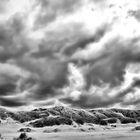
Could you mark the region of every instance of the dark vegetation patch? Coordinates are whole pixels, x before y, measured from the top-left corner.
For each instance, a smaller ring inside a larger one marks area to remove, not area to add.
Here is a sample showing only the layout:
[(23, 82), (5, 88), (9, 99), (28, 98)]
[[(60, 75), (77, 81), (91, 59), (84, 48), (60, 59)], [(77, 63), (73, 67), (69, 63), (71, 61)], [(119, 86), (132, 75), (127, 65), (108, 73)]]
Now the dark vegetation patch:
[(101, 120), (99, 124), (102, 125), (108, 125), (107, 121), (105, 120)]
[(133, 131), (138, 130), (140, 130), (140, 126), (136, 126), (133, 130), (132, 128)]
[(110, 124), (117, 123), (117, 118), (108, 118), (106, 119), (102, 119), (104, 120), (108, 123)]
[(51, 130), (49, 129), (47, 129), (42, 132), (44, 133), (50, 133), (55, 132), (53, 133), (61, 132), (61, 130), (57, 128)]
[(122, 124), (135, 123), (136, 123), (136, 120), (132, 118), (124, 117), (124, 118), (120, 120)]
[(26, 133), (22, 133), (18, 136), (20, 137), (14, 138), (12, 139), (14, 140), (36, 140), (34, 138), (30, 137), (28, 137)]
[(30, 128), (22, 128), (17, 131), (19, 132), (32, 132), (32, 129)]

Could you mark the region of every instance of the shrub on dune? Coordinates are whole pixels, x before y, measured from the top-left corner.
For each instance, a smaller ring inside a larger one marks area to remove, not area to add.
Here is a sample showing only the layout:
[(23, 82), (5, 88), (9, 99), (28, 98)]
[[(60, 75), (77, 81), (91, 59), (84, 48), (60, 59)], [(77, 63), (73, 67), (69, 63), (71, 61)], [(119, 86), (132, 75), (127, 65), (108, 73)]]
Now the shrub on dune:
[(94, 115), (94, 114), (85, 110), (80, 109), (82, 110), (77, 110), (77, 112), (80, 117), (79, 119), (81, 119), (85, 122), (83, 123), (91, 123), (98, 124), (98, 117)]
[(101, 120), (99, 124), (102, 125), (108, 125), (107, 121), (103, 120)]
[(137, 126), (133, 129), (131, 130), (140, 130), (140, 126)]
[(114, 124), (112, 123), (117, 123), (117, 119), (115, 118), (109, 118), (107, 119), (103, 119), (108, 122), (106, 123)]
[(128, 118), (126, 117), (120, 120), (122, 124), (135, 123), (136, 123), (136, 120), (132, 118)]
[(76, 123), (82, 125), (84, 124), (84, 121), (81, 119), (83, 118), (75, 120)]
[(20, 137), (14, 138), (12, 139), (14, 140), (36, 140), (34, 138), (30, 137), (28, 137), (26, 133), (22, 133), (18, 136)]
[[(13, 114), (15, 113), (9, 113), (9, 116), (15, 120), (21, 122), (22, 123), (33, 120), (41, 118), (40, 117), (40, 113), (38, 112), (33, 111), (29, 112), (20, 112)], [(48, 115), (47, 113), (46, 117)]]
[(70, 118), (66, 118), (59, 116), (57, 117), (51, 117), (43, 118), (39, 120), (32, 122), (29, 124), (32, 125), (34, 127), (43, 127), (47, 126), (60, 125), (64, 125), (64, 124), (68, 125), (72, 125), (72, 120), (68, 119)]
[(31, 132), (33, 130), (29, 128), (22, 128), (17, 131), (19, 132)]
[(140, 117), (137, 117), (136, 119), (139, 123), (140, 121)]

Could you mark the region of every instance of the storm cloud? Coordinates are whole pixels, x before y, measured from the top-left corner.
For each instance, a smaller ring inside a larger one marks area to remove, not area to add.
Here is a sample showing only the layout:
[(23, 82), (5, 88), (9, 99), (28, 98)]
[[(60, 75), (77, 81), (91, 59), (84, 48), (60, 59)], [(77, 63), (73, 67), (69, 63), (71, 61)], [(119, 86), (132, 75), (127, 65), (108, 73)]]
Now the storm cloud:
[[(92, 86), (88, 91), (86, 90), (82, 90), (82, 93), (77, 96), (79, 97), (75, 98), (73, 98), (77, 95), (71, 94), (73, 95), (68, 95), (65, 97), (63, 97), (60, 99), (62, 102), (70, 104), (72, 107), (76, 106), (80, 108), (103, 108), (116, 106), (118, 103), (120, 107), (121, 106), (134, 105), (139, 104), (140, 98), (139, 93), (136, 94), (136, 90), (138, 93), (138, 89), (135, 88), (139, 88), (140, 84), (140, 78), (138, 79), (136, 78), (135, 80), (135, 75), (131, 80), (131, 82), (127, 85), (124, 84), (125, 82), (129, 82), (127, 81), (126, 81), (120, 86), (112, 88), (107, 84), (103, 84), (99, 86)], [(128, 95), (131, 94), (131, 96)], [(127, 80), (129, 79), (124, 79)], [(74, 89), (77, 90), (79, 89)]]
[[(85, 108), (91, 108), (117, 106), (126, 106), (133, 105), (134, 108), (139, 106), (139, 94), (140, 67), (138, 66), (140, 61), (140, 43), (139, 39), (140, 35), (139, 22), (139, 4), (136, 0), (130, 1), (118, 0), (118, 2), (108, 1), (86, 0), (59, 0), (34, 0), (30, 2), (26, 0), (19, 1), (15, 0), (5, 2), (1, 0), (0, 5), (1, 9), (0, 32), (0, 105), (4, 107), (20, 107), (48, 105), (55, 104), (55, 101), (61, 102), (71, 106)], [(11, 7), (10, 9), (6, 9), (7, 5)]]

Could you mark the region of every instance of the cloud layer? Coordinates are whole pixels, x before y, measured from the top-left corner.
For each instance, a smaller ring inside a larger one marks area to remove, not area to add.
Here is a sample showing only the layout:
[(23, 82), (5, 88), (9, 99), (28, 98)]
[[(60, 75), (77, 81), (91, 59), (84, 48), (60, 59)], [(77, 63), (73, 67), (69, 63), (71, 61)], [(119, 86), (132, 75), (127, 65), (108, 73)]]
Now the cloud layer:
[[(118, 0), (117, 2), (109, 0), (108, 1), (84, 0), (60, 0), (35, 0), (31, 1), (25, 0), (17, 1), (19, 0), (8, 0), (0, 2), (0, 57), (0, 105), (3, 107), (18, 108), (16, 107), (23, 108), (29, 106), (35, 107), (49, 105), (62, 102), (68, 105), (76, 107), (89, 108), (117, 106), (118, 107), (129, 107), (138, 108), (140, 98), (139, 94), (140, 68), (139, 64), (140, 58), (140, 40), (139, 42), (140, 32), (139, 7), (140, 3), (136, 0), (132, 1)], [(11, 9), (8, 8), (10, 5)]]

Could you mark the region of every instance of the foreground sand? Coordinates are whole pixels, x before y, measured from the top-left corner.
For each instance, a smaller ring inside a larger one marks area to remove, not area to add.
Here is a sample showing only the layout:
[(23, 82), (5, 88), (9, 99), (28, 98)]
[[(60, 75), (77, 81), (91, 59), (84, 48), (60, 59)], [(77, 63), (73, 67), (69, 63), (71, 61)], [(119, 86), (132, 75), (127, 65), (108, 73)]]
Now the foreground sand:
[[(31, 128), (33, 131), (27, 134), (30, 136), (36, 139), (37, 140), (140, 140), (140, 131), (132, 131), (132, 129), (136, 126), (140, 125), (140, 124), (136, 123), (138, 124), (129, 124), (125, 125), (117, 124), (116, 127), (113, 127), (109, 125), (107, 126), (103, 126), (87, 124), (83, 126), (68, 126), (64, 125), (62, 126), (58, 126), (39, 128)], [(16, 132), (21, 128), (26, 127), (25, 125), (13, 122), (13, 123), (6, 124), (8, 123), (0, 124), (0, 132), (5, 139), (8, 140), (13, 140), (13, 137), (18, 137), (20, 134), (20, 132)]]

